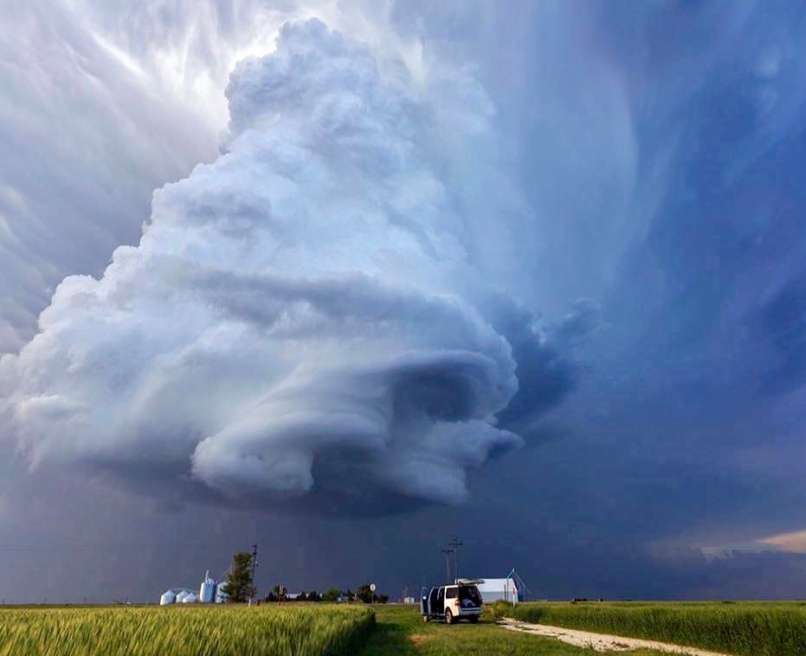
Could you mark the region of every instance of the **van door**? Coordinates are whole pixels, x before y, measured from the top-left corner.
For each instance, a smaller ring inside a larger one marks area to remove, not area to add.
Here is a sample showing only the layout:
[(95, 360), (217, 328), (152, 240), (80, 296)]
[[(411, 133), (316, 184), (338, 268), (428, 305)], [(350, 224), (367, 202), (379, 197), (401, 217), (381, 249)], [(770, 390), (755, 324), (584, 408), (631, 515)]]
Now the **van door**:
[(440, 586), (438, 593), (437, 598), (436, 608), (435, 606), (434, 612), (438, 614), (444, 614), (444, 606), (445, 598), (444, 600), (445, 588)]
[(442, 612), (438, 610), (438, 606), (437, 599), (439, 590), (436, 587), (431, 589), (429, 596), (429, 606), (428, 611), (431, 616)]
[(446, 589), (445, 600), (445, 608), (448, 609), (449, 608), (455, 617), (458, 616), (458, 612), (459, 610), (456, 605), (458, 598), (458, 587), (453, 586)]

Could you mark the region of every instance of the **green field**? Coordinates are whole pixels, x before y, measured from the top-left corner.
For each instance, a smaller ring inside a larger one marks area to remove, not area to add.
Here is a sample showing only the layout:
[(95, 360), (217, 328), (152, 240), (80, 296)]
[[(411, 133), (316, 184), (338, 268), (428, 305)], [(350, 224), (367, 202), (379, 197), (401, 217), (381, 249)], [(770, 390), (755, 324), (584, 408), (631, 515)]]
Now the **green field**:
[(21, 608), (0, 610), (0, 656), (298, 656), (351, 656), (363, 645), (374, 624), (374, 613), (365, 607), (303, 606), (289, 608), (264, 605), (252, 608), (235, 606), (113, 607), (59, 608)]
[(597, 602), (569, 603), (549, 602), (545, 603), (523, 603), (514, 608), (505, 604), (497, 605), (494, 612), (524, 621), (631, 637), (651, 639), (724, 652), (741, 656), (806, 656), (806, 602)]

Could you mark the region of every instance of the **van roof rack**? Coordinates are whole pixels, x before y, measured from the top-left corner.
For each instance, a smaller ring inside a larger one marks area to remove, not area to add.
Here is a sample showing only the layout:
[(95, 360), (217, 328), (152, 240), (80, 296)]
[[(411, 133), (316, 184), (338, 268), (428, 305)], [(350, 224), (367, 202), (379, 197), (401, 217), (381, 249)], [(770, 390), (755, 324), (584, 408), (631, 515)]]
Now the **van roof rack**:
[(484, 583), (484, 579), (467, 579), (461, 578), (456, 580), (456, 584), (463, 585), (476, 585)]

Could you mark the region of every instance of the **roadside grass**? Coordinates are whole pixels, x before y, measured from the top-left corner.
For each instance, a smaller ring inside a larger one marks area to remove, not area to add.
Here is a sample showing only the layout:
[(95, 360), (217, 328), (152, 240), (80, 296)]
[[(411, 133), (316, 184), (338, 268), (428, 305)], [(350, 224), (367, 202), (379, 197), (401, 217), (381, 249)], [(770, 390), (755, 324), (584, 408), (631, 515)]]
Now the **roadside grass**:
[(301, 606), (290, 608), (263, 605), (259, 607), (231, 606), (195, 606), (149, 607), (13, 608), (0, 610), (0, 656), (163, 656), (167, 653), (176, 656), (352, 656), (365, 641), (374, 624), (374, 614), (367, 608), (329, 605)]
[[(568, 645), (551, 638), (545, 638), (508, 631), (495, 625), (489, 616), (476, 625), (461, 623), (451, 626), (434, 622), (424, 623), (416, 609), (409, 607), (392, 606), (386, 607), (376, 606), (376, 626), (363, 648), (356, 652), (356, 656), (556, 656), (606, 656), (617, 652), (597, 652)], [(635, 650), (618, 654), (633, 656), (661, 656), (657, 651)]]
[(806, 656), (806, 603), (798, 602), (553, 602), (528, 602), (512, 607), (507, 604), (498, 604), (492, 609), (495, 614), (530, 622), (630, 637), (650, 639), (743, 656)]

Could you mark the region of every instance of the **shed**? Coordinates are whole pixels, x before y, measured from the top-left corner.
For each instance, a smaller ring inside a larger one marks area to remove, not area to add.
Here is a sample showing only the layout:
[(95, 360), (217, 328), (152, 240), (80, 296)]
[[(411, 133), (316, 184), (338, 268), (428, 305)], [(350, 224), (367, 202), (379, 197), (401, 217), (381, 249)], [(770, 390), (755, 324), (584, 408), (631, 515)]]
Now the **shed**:
[(476, 584), (480, 592), (484, 603), (491, 603), (501, 600), (511, 603), (518, 603), (520, 599), (519, 591), (514, 578), (489, 578), (480, 580), (483, 582)]

